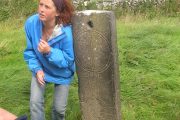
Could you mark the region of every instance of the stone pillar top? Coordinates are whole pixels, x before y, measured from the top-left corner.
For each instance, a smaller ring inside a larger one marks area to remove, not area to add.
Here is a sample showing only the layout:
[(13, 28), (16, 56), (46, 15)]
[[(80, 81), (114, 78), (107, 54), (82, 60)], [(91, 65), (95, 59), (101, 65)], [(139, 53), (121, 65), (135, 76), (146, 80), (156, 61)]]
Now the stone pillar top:
[(85, 11), (80, 11), (76, 13), (79, 14), (83, 14), (88, 16), (95, 13), (96, 14), (98, 14), (107, 13), (111, 11), (101, 10), (83, 10)]

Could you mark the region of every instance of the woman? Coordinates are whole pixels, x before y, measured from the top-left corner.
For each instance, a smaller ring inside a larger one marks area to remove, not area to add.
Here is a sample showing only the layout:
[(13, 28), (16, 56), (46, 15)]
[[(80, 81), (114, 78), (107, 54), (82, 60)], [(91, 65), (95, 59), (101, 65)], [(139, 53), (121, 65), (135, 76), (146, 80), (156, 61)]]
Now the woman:
[(74, 10), (72, 4), (67, 0), (39, 0), (38, 13), (28, 18), (25, 24), (25, 30), (27, 43), (27, 47), (24, 52), (24, 58), (27, 64), (33, 75), (31, 83), (30, 107), (31, 116), (31, 120), (45, 120), (44, 107), (44, 98), (45, 86), (49, 83), (54, 83), (54, 95), (52, 111), (52, 120), (64, 120), (68, 94), (69, 85), (73, 77), (74, 71), (74, 61), (73, 42), (71, 26), (70, 24), (72, 15)]

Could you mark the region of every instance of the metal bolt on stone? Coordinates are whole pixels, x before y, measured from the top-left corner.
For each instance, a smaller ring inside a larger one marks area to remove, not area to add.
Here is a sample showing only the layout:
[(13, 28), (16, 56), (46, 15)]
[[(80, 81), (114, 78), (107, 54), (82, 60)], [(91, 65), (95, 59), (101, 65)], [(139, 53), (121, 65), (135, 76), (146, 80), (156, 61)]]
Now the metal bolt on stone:
[(115, 17), (113, 12), (109, 11), (90, 10), (86, 10), (75, 13), (72, 20), (73, 27), (74, 45), (75, 57), (77, 73), (79, 86), (79, 91), (80, 105), (82, 113), (82, 120), (120, 120), (120, 112), (119, 89), (119, 72), (117, 43), (116, 32)]

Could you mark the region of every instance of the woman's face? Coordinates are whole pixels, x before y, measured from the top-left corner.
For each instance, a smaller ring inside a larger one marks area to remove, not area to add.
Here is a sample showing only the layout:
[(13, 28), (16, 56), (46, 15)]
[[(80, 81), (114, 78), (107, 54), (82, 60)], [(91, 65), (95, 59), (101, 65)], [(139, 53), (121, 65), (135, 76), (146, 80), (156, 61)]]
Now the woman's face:
[(59, 15), (58, 14), (56, 10), (56, 8), (52, 0), (39, 0), (38, 12), (39, 14), (40, 20), (44, 22), (48, 22), (55, 21), (55, 17)]

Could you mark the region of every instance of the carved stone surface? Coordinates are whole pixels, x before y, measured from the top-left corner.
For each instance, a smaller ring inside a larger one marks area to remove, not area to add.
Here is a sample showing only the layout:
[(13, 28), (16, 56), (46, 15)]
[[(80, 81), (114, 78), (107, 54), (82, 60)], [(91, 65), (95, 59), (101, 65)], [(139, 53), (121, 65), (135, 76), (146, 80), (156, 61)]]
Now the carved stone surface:
[(105, 11), (93, 11), (87, 10), (89, 11), (82, 11), (75, 14), (73, 18), (73, 27), (74, 45), (76, 64), (77, 72), (79, 83), (79, 95), (82, 114), (82, 120), (120, 120), (120, 113), (119, 109), (120, 107), (119, 94), (119, 90), (118, 86), (119, 80), (118, 57), (117, 53), (116, 34), (115, 17), (113, 12)]

